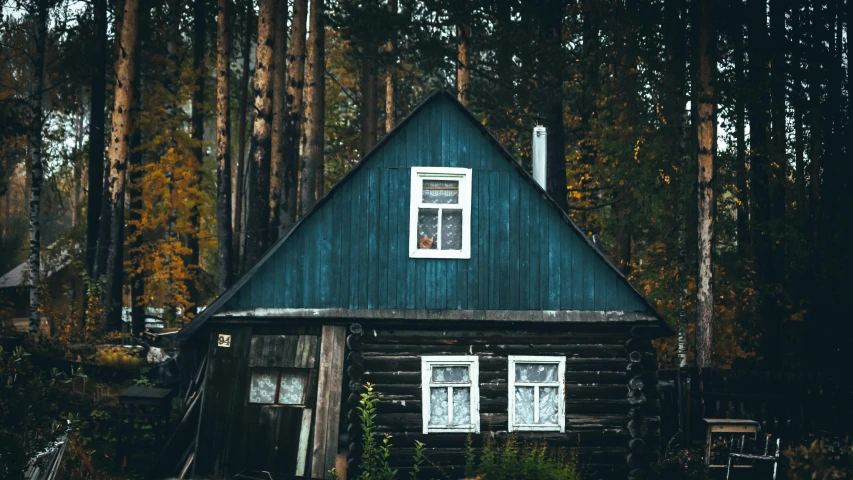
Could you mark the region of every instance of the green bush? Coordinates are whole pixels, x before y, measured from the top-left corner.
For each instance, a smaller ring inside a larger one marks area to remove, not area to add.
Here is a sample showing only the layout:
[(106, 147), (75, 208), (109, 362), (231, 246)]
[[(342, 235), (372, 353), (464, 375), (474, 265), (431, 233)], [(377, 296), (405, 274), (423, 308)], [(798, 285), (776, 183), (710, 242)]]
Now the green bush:
[(511, 435), (500, 441), (493, 440), (491, 435), (487, 435), (482, 453), (478, 459), (469, 436), (467, 447), (466, 476), (470, 478), (493, 480), (581, 480), (581, 475), (575, 457), (562, 451), (550, 451), (544, 442), (520, 442), (516, 435)]

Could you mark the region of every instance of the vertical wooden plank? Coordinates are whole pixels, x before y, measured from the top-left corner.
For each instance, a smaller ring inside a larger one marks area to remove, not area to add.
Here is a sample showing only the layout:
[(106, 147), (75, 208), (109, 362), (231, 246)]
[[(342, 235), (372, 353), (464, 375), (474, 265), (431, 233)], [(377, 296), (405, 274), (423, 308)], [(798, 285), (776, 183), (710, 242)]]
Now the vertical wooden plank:
[(585, 239), (578, 239), (578, 245), (582, 247), (583, 256), (582, 260), (583, 268), (583, 302), (579, 309), (590, 310), (595, 309), (595, 255), (591, 248), (587, 247)]
[(344, 359), (344, 350), (346, 331), (345, 327), (341, 326), (324, 325), (322, 329), (320, 351), (320, 365), (318, 383), (318, 390), (314, 423), (314, 439), (311, 474), (314, 478), (329, 478), (328, 471), (334, 467), (338, 443)]
[(594, 309), (599, 310), (603, 310), (607, 308), (606, 303), (606, 286), (609, 268), (602, 259), (596, 258), (595, 261), (595, 292)]
[(550, 280), (549, 275), (550, 271), (549, 264), (549, 259), (550, 225), (549, 216), (554, 214), (552, 206), (546, 203), (543, 198), (540, 208), (540, 215), (537, 220), (539, 223), (539, 229), (541, 237), (540, 241), (539, 264), (539, 288), (540, 308), (544, 310), (551, 309), (549, 298), (549, 284)]
[(561, 253), (560, 248), (560, 221), (555, 214), (549, 220), (549, 253), (548, 257), (549, 261), (549, 305), (548, 309), (554, 310), (560, 308), (560, 280), (561, 266), (560, 257)]
[(571, 296), (570, 309), (580, 309), (583, 302), (583, 284), (585, 280), (583, 275), (584, 271), (582, 258), (583, 254), (581, 247), (581, 239), (573, 232), (567, 228), (567, 238), (566, 245), (573, 250), (571, 265), (570, 285), (571, 291)]
[(351, 181), (343, 186), (338, 197), (348, 200), (340, 205), (336, 213), (339, 217), (341, 244), (337, 251), (338, 257), (338, 279), (339, 283), (338, 292), (338, 306), (350, 306), (350, 274), (352, 259), (350, 252), (352, 247), (351, 230), (352, 217), (351, 213), (352, 209), (352, 181)]
[(304, 476), (306, 468), (307, 458), (309, 454), (308, 449), (309, 439), (311, 431), (311, 423), (313, 410), (309, 408), (302, 409), (302, 414), (300, 426), (295, 475), (298, 476)]
[(348, 240), (350, 247), (349, 251), (350, 273), (349, 285), (350, 289), (349, 296), (349, 308), (354, 309), (358, 308), (358, 284), (360, 263), (360, 259), (365, 253), (359, 251), (359, 247), (358, 236), (362, 234), (360, 227), (361, 223), (364, 219), (364, 213), (361, 209), (361, 204), (360, 200), (363, 193), (361, 178), (364, 178), (363, 171), (361, 175), (357, 175), (351, 179), (351, 193), (350, 236)]
[(376, 286), (377, 297), (375, 304), (379, 308), (385, 309), (389, 308), (388, 297), (388, 278), (390, 262), (389, 261), (389, 253), (390, 249), (388, 244), (389, 236), (389, 221), (391, 206), (389, 202), (388, 191), (388, 170), (384, 169), (380, 171), (378, 183), (379, 205), (379, 212), (377, 228), (378, 245), (377, 249), (378, 273), (377, 285)]
[(521, 178), (512, 177), (518, 191), (518, 222), (517, 226), (518, 272), (517, 278), (518, 286), (518, 302), (515, 308), (524, 310), (528, 309), (529, 283), (530, 273), (529, 262), (531, 237), (530, 232), (530, 200), (527, 194), (527, 186)]
[(362, 175), (360, 192), (360, 215), (362, 219), (360, 226), (360, 233), (357, 237), (359, 247), (358, 296), (358, 308), (366, 308), (369, 296), (370, 266), (374, 262), (370, 254), (372, 248), (375, 253), (375, 238), (371, 238), (372, 228), (376, 221), (376, 211), (371, 184), (371, 179), (376, 177), (377, 171), (373, 170), (367, 175)]
[(498, 235), (496, 239), (499, 249), (499, 256), (497, 260), (498, 292), (498, 301), (497, 308), (504, 309), (509, 309), (510, 295), (511, 272), (510, 265), (512, 261), (510, 249), (510, 204), (509, 181), (509, 172), (501, 171), (496, 173), (499, 181), (497, 198), (494, 202), (499, 208), (498, 212), (495, 218), (498, 227), (497, 231)]
[(482, 171), (474, 170), (472, 173), (472, 203), (470, 235), (471, 235), (471, 257), (466, 266), (459, 269), (461, 276), (465, 278), (466, 287), (465, 290), (465, 297), (462, 308), (467, 309), (475, 309), (479, 308), (478, 295), (478, 287), (480, 260), (481, 258), (479, 247), (480, 226), (479, 221), (479, 204), (481, 199), (479, 188), (482, 175)]
[(332, 306), (333, 288), (333, 284), (336, 280), (332, 275), (332, 258), (333, 254), (332, 247), (333, 242), (338, 233), (334, 228), (333, 217), (333, 202), (330, 202), (317, 212), (320, 216), (320, 225), (323, 227), (320, 229), (319, 250), (318, 286), (319, 294), (318, 305), (325, 307)]
[[(417, 295), (416, 288), (417, 283), (415, 278), (419, 273), (420, 265), (408, 256), (411, 246), (409, 243), (409, 236), (412, 234), (409, 232), (411, 185), (411, 171), (408, 167), (399, 179), (400, 185), (402, 189), (402, 196), (408, 207), (406, 211), (405, 229), (406, 273), (405, 308), (409, 309), (413, 309), (416, 302)], [(419, 123), (412, 121), (407, 128), (407, 160), (406, 167), (424, 166), (423, 156), (420, 131), (417, 127)]]
[(397, 288), (400, 278), (400, 274), (401, 256), (398, 250), (398, 215), (403, 199), (398, 196), (395, 174), (396, 170), (388, 170), (386, 173), (386, 184), (388, 204), (387, 232), (388, 262), (388, 271), (386, 275), (384, 288), (387, 290), (387, 297), (385, 308), (400, 308), (397, 297)]
[(282, 290), (283, 302), (283, 307), (293, 307), (295, 303), (294, 295), (295, 285), (299, 280), (297, 278), (297, 271), (295, 267), (296, 249), (293, 234), (280, 246), (284, 251), (284, 261), (280, 267), (280, 274), (283, 281), (283, 286)]
[(542, 200), (536, 192), (529, 185), (525, 185), (525, 195), (528, 199), (530, 211), (528, 229), (526, 233), (527, 237), (529, 253), (528, 258), (529, 259), (528, 266), (529, 270), (528, 277), (528, 295), (526, 299), (523, 299), (524, 309), (531, 310), (537, 310), (541, 309), (540, 295), (540, 253), (543, 242), (541, 235), (541, 230), (540, 207)]
[(574, 249), (570, 248), (568, 238), (571, 234), (562, 220), (558, 220), (559, 233), (560, 255), (561, 268), (560, 281), (561, 288), (560, 295), (560, 309), (569, 310), (571, 303), (571, 293), (572, 293), (570, 281), (572, 273), (571, 266), (574, 253)]
[(501, 223), (505, 220), (500, 215), (501, 211), (500, 204), (501, 204), (500, 179), (499, 172), (489, 171), (489, 191), (490, 199), (489, 208), (490, 212), (489, 219), (489, 230), (488, 243), (490, 252), (489, 255), (489, 274), (490, 278), (489, 289), (489, 296), (488, 309), (499, 309), (500, 284), (504, 280), (499, 277), (499, 270), (501, 250), (499, 239), (501, 228)]
[(509, 288), (507, 308), (511, 310), (519, 310), (520, 292), (522, 282), (520, 275), (520, 257), (522, 253), (520, 249), (520, 245), (522, 232), (521, 227), (521, 217), (522, 213), (519, 192), (519, 175), (514, 172), (507, 172), (508, 188), (509, 199), (508, 204), (508, 221), (507, 225), (509, 238), (509, 251), (507, 259), (509, 263), (508, 290)]
[(491, 175), (486, 169), (480, 172), (479, 187), (479, 213), (478, 236), (477, 240), (478, 246), (478, 268), (479, 272), (478, 287), (478, 309), (488, 309), (490, 297), (490, 279), (492, 250), (490, 240), (491, 221), (490, 216), (491, 206), (490, 201)]
[(379, 286), (378, 236), (379, 232), (378, 223), (381, 206), (379, 202), (379, 190), (380, 170), (376, 169), (366, 170), (368, 174), (368, 200), (365, 212), (367, 219), (367, 248), (365, 252), (367, 257), (367, 269), (362, 271), (362, 275), (366, 275), (367, 282), (360, 282), (360, 293), (366, 301), (365, 303), (359, 302), (360, 307), (369, 309), (376, 308)]

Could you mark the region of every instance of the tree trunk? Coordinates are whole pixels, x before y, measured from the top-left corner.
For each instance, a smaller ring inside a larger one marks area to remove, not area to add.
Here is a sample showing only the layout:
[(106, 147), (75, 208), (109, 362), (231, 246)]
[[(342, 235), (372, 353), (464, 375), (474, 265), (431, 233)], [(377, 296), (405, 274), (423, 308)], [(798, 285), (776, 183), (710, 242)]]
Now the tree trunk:
[(284, 138), (288, 117), (286, 97), (286, 78), (287, 70), (286, 66), (287, 46), (287, 8), (275, 8), (274, 20), (275, 36), (273, 51), (273, 62), (275, 66), (273, 77), (273, 107), (272, 121), (270, 182), (269, 205), (270, 210), (268, 229), (268, 241), (271, 245), (278, 239), (281, 220), (279, 209), (283, 179), (285, 156), (285, 143)]
[(563, 119), (563, 84), (562, 71), (563, 67), (562, 42), (564, 0), (547, 0), (541, 12), (539, 32), (541, 45), (539, 61), (541, 70), (540, 74), (542, 89), (540, 93), (544, 112), (546, 117), (545, 124), (548, 133), (547, 140), (547, 192), (564, 212), (568, 210), (567, 197), (565, 137)]
[[(772, 219), (771, 230), (774, 238), (782, 238), (785, 233), (785, 197), (788, 173), (787, 169), (786, 146), (787, 137), (786, 128), (786, 38), (785, 19), (787, 7), (787, 0), (770, 0), (770, 43), (772, 47), (770, 87), (771, 91), (771, 146), (772, 151), (770, 164), (771, 182)], [(784, 274), (784, 243), (773, 241), (774, 270), (778, 277)]]
[(751, 169), (752, 175), (751, 189), (752, 195), (751, 210), (753, 222), (751, 227), (756, 263), (756, 269), (761, 286), (759, 304), (760, 316), (763, 322), (762, 351), (767, 365), (775, 367), (780, 357), (781, 313), (776, 306), (775, 285), (776, 274), (775, 269), (772, 225), (773, 206), (771, 194), (772, 161), (767, 113), (770, 102), (767, 75), (767, 61), (766, 54), (769, 50), (767, 38), (767, 0), (748, 0), (749, 74), (750, 86), (749, 101), (747, 106), (750, 124)]
[[(385, 97), (385, 132), (388, 133), (395, 127), (396, 123), (395, 83), (396, 63), (396, 57), (394, 54), (395, 48), (395, 38), (393, 33), (386, 44), (386, 50), (390, 55), (389, 64), (386, 71), (385, 82), (386, 86)], [(387, 6), (390, 13), (396, 15), (397, 11), (397, 0), (388, 0)]]
[(309, 35), (307, 48), (308, 60), (308, 66), (306, 74), (305, 100), (305, 150), (302, 171), (300, 195), (300, 215), (304, 216), (314, 205), (318, 197), (322, 195), (322, 188), (318, 188), (318, 178), (322, 178), (322, 173), (324, 169), (324, 101), (325, 87), (324, 83), (325, 59), (324, 0), (311, 1), (309, 20)]
[(802, 85), (803, 79), (802, 57), (803, 43), (801, 37), (803, 33), (801, 15), (801, 5), (795, 4), (792, 10), (792, 32), (791, 36), (793, 40), (791, 68), (792, 76), (792, 97), (791, 101), (793, 109), (794, 125), (795, 166), (794, 170), (795, 186), (795, 199), (797, 207), (797, 231), (802, 233), (806, 230), (808, 216), (806, 203), (805, 162), (805, 137), (803, 119), (804, 98)]
[[(734, 85), (735, 146), (736, 148), (734, 169), (737, 204), (737, 250), (741, 259), (745, 255), (750, 242), (749, 231), (749, 198), (747, 182), (745, 122), (745, 108), (744, 67), (744, 53), (743, 30), (740, 22), (736, 22), (736, 30), (732, 32), (734, 65), (735, 70)], [(739, 1), (733, 15), (743, 18), (742, 2)]]
[[(116, 305), (112, 305), (117, 292), (120, 300), (120, 290), (116, 292), (117, 269), (121, 269), (122, 261), (119, 251), (123, 243), (122, 233), (126, 167), (129, 153), (132, 120), (131, 115), (136, 78), (134, 64), (136, 60), (138, 27), (137, 20), (139, 0), (126, 0), (120, 37), (120, 54), (116, 59), (116, 79), (115, 98), (110, 135), (108, 193), (108, 200), (104, 206), (104, 218), (108, 218), (110, 230), (107, 242), (98, 245), (98, 249), (109, 251), (104, 272), (101, 278), (105, 289), (102, 298), (104, 313), (103, 323), (106, 327), (108, 317), (113, 318), (110, 313)], [(117, 330), (120, 325), (108, 325)], [(121, 302), (117, 305), (120, 312)]]
[[(206, 68), (205, 62), (206, 46), (206, 0), (194, 0), (194, 7), (193, 72), (195, 76), (195, 89), (192, 96), (191, 126), (194, 143), (192, 150), (194, 177), (197, 190), (201, 194), (203, 173), (204, 111)], [(192, 312), (196, 313), (201, 303), (200, 274), (200, 265), (199, 238), (201, 234), (200, 227), (199, 202), (194, 202), (191, 208), (190, 215), (191, 232), (188, 237), (187, 242), (190, 253), (188, 261), (188, 269), (193, 275), (188, 284), (190, 307)]]
[(216, 140), (217, 180), (218, 292), (220, 294), (231, 286), (233, 269), (233, 251), (231, 207), (231, 187), (230, 100), (230, 61), (231, 37), (229, 28), (231, 8), (230, 0), (218, 0), (217, 13), (217, 71), (216, 112), (217, 136)]
[(249, 203), (247, 214), (246, 231), (245, 264), (248, 269), (255, 264), (266, 250), (267, 245), (270, 204), (269, 203), (272, 118), (273, 77), (275, 73), (273, 54), (273, 45), (275, 40), (274, 17), (276, 0), (260, 0), (258, 21), (258, 41), (256, 49), (256, 64), (254, 78), (254, 109), (255, 115), (250, 147), (247, 196)]
[[(128, 255), (130, 262), (130, 271), (128, 278), (130, 282), (131, 330), (135, 337), (145, 331), (145, 309), (144, 305), (145, 273), (142, 269), (140, 258), (144, 241), (140, 223), (144, 206), (141, 182), (143, 176), (144, 160), (143, 151), (139, 148), (142, 143), (141, 132), (140, 128), (134, 128), (130, 143), (129, 165), (128, 172), (128, 195), (129, 199), (128, 226)], [(135, 61), (134, 66), (134, 77), (138, 85), (133, 92), (133, 107), (131, 113), (132, 117), (136, 119), (143, 107), (142, 102), (141, 61)], [(142, 2), (138, 19), (139, 25), (139, 52), (145, 51), (148, 35), (148, 10)]]
[(816, 245), (819, 239), (818, 230), (818, 216), (820, 208), (821, 184), (822, 138), (822, 118), (823, 114), (822, 85), (824, 77), (823, 52), (823, 32), (825, 27), (822, 22), (823, 16), (818, 10), (822, 7), (815, 3), (811, 23), (811, 53), (808, 59), (810, 127), (809, 164), (809, 230), (812, 244)]
[(93, 0), (93, 33), (92, 56), (90, 60), (90, 66), (92, 74), (91, 81), (88, 163), (88, 171), (86, 263), (87, 273), (91, 279), (94, 274), (96, 253), (99, 231), (99, 220), (103, 195), (105, 135), (104, 133), (105, 117), (106, 79), (106, 65), (107, 21), (106, 17), (107, 0)]
[(36, 55), (34, 59), (34, 72), (32, 88), (31, 151), (29, 218), (29, 240), (30, 248), (28, 262), (29, 280), (31, 284), (30, 291), (29, 335), (37, 335), (40, 330), (40, 303), (39, 286), (41, 278), (41, 242), (40, 219), (41, 201), (40, 197), (43, 171), (42, 162), (42, 148), (43, 140), (42, 133), (44, 118), (42, 103), (44, 88), (44, 75), (47, 29), (48, 0), (36, 0), (34, 7), (35, 24), (36, 28)]
[(308, 0), (294, 0), (294, 4), (289, 51), (287, 65), (287, 122), (285, 128), (284, 143), (285, 141), (280, 206), (281, 228), (278, 235), (281, 235), (295, 223), (297, 215), (300, 135), (303, 106), (304, 73), (306, 56), (306, 32)]
[(250, 71), (251, 37), (250, 29), (253, 24), (253, 1), (246, 0), (244, 36), (242, 47), (242, 75), (238, 88), (239, 93), (238, 128), (238, 157), (235, 164), (234, 200), (233, 207), (234, 211), (233, 230), (233, 250), (235, 257), (232, 275), (237, 276), (241, 271), (240, 267), (243, 263), (242, 250), (245, 243), (245, 213), (243, 208), (245, 195), (244, 180), (245, 165), (247, 161), (246, 154), (246, 140), (248, 117), (248, 99)]
[(699, 105), (698, 143), (699, 147), (699, 174), (698, 178), (699, 220), (699, 266), (697, 300), (696, 351), (697, 367), (702, 368), (711, 368), (713, 325), (713, 311), (714, 307), (712, 257), (714, 226), (714, 192), (713, 188), (715, 129), (716, 118), (714, 92), (714, 81), (716, 60), (714, 52), (713, 0), (700, 0), (698, 40), (699, 56)]
[[(360, 155), (361, 159), (370, 151), (377, 141), (377, 127), (378, 113), (377, 98), (378, 83), (376, 74), (378, 46), (375, 40), (375, 34), (368, 28), (363, 28), (363, 35), (360, 39), (362, 52), (360, 66), (361, 113), (360, 117), (361, 123), (361, 132)], [(372, 0), (366, 4), (372, 9), (376, 7), (376, 0)]]
[(471, 33), (470, 26), (464, 23), (459, 23), (456, 28), (457, 42), (457, 94), (459, 102), (467, 107), (469, 103), (469, 98), (470, 70), (471, 54), (470, 37)]

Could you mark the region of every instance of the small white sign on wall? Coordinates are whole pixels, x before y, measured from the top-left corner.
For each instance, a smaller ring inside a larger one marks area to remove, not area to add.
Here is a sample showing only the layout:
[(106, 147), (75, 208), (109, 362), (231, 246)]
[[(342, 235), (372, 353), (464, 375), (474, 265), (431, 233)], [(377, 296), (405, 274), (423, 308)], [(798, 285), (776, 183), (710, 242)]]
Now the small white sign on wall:
[(218, 337), (218, 345), (219, 347), (230, 348), (231, 344), (231, 335), (219, 334)]

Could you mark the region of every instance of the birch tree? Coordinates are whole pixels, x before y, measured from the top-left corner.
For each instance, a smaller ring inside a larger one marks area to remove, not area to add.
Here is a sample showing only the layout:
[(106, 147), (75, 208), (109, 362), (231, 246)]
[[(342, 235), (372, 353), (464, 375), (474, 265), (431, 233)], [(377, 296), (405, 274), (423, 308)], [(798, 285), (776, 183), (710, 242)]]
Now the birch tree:
[(30, 178), (29, 223), (29, 251), (28, 264), (29, 280), (31, 284), (30, 291), (29, 334), (36, 335), (40, 330), (40, 304), (39, 285), (41, 277), (41, 236), (40, 223), (42, 178), (43, 174), (42, 157), (44, 116), (43, 107), (45, 57), (47, 30), (48, 0), (35, 0), (33, 7), (35, 20), (36, 34), (36, 53), (34, 59), (34, 72), (32, 88), (31, 107), (32, 114), (31, 123), (31, 155)]
[(217, 68), (216, 113), (217, 136), (216, 141), (217, 173), (218, 285), (219, 294), (231, 286), (232, 276), (233, 248), (231, 214), (231, 149), (230, 126), (230, 59), (231, 40), (229, 24), (231, 7), (230, 0), (218, 0), (217, 7)]
[(302, 171), (300, 191), (300, 215), (305, 215), (314, 205), (318, 197), (322, 195), (322, 183), (324, 164), (324, 128), (325, 114), (324, 110), (325, 80), (325, 52), (324, 11), (324, 0), (318, 0), (310, 2), (309, 23), (309, 34), (307, 48), (308, 66), (306, 73), (305, 98), (305, 150)]
[(714, 194), (713, 185), (714, 163), (714, 152), (716, 136), (716, 114), (713, 84), (715, 73), (713, 10), (713, 0), (701, 0), (699, 7), (698, 48), (698, 118), (699, 171), (698, 180), (699, 211), (698, 215), (699, 263), (696, 332), (696, 354), (697, 366), (701, 368), (711, 368), (714, 299), (713, 296), (713, 271), (712, 254), (714, 227)]

